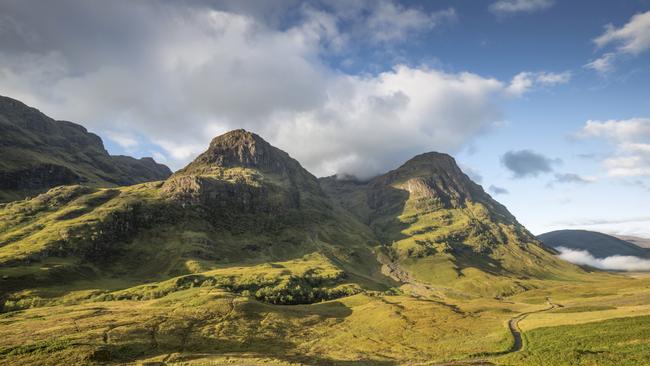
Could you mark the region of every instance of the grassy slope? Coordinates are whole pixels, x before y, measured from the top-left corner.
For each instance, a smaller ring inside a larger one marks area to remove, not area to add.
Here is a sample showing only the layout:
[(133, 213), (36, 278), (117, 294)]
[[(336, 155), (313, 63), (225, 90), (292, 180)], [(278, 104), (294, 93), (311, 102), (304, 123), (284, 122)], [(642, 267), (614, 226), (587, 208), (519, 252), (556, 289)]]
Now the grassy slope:
[[(10, 312), (0, 316), (0, 360), (8, 364), (102, 363), (109, 359), (116, 363), (139, 360), (178, 362), (185, 360), (225, 362), (227, 357), (243, 360), (248, 364), (289, 363), (324, 364), (396, 364), (465, 358), (473, 354), (504, 351), (511, 342), (504, 323), (518, 313), (543, 308), (535, 296), (508, 299), (501, 301), (485, 298), (444, 303), (440, 301), (370, 292), (316, 304), (287, 306), (267, 304), (229, 292), (213, 284), (203, 283), (153, 298), (97, 300)], [(592, 283), (574, 283), (575, 298), (568, 294), (562, 284), (547, 282), (547, 288), (537, 296), (565, 294), (561, 301), (565, 308), (532, 316), (522, 322), (525, 330), (525, 349), (520, 353), (494, 358), (492, 362), (505, 365), (642, 365), (648, 354), (648, 317), (636, 317), (632, 310), (647, 300), (649, 279), (602, 278)], [(591, 294), (591, 303), (619, 303), (617, 315), (593, 306), (579, 308), (578, 313), (566, 313), (573, 301), (582, 302), (584, 294)], [(530, 328), (526, 323), (535, 321), (535, 317), (553, 317), (568, 319), (582, 316), (585, 322), (575, 325), (547, 322), (548, 326)], [(298, 270), (304, 266), (300, 263), (289, 262), (275, 264)], [(598, 292), (603, 285), (607, 292)], [(618, 291), (617, 282), (624, 288)], [(635, 294), (631, 291), (645, 289)]]

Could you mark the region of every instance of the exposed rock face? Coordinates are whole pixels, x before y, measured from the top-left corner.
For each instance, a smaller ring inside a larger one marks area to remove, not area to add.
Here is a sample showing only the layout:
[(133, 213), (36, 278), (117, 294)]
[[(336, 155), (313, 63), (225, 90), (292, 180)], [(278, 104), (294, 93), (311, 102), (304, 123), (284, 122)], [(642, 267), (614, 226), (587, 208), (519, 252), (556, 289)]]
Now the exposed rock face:
[(0, 182), (0, 202), (17, 199), (43, 192), (57, 185), (81, 183), (93, 186), (119, 186), (164, 179), (171, 175), (171, 171), (165, 166), (157, 163), (151, 158), (136, 159), (128, 156), (111, 156), (105, 149), (102, 141), (97, 135), (90, 133), (82, 126), (66, 121), (56, 121), (16, 100), (0, 96)]
[(210, 144), (208, 150), (199, 156), (182, 171), (186, 172), (190, 172), (198, 170), (205, 167), (213, 167), (215, 166), (224, 168), (241, 167), (254, 168), (266, 171), (270, 171), (283, 173), (292, 168), (297, 168), (298, 163), (294, 160), (290, 158), (288, 154), (272, 146), (259, 136), (255, 134), (241, 129), (228, 132), (213, 139)]
[(299, 208), (300, 192), (292, 188), (284, 192), (276, 187), (265, 185), (248, 184), (244, 181), (236, 182), (230, 182), (205, 176), (185, 175), (179, 175), (168, 179), (163, 186), (162, 191), (165, 196), (185, 206), (203, 205), (211, 211), (217, 211), (221, 212), (232, 211), (254, 213), (267, 213), (282, 208)]
[(311, 196), (326, 199), (326, 195), (322, 192), (316, 178), (308, 172), (295, 160), (285, 152), (272, 146), (256, 134), (241, 129), (229, 132), (213, 139), (208, 149), (187, 166), (177, 172), (164, 183), (163, 191), (167, 196), (187, 204), (202, 204), (213, 208), (237, 208), (241, 210), (267, 212), (283, 208), (298, 208)]
[(432, 152), (415, 156), (400, 167), (375, 179), (371, 183), (372, 187), (391, 186), (396, 186), (408, 191), (411, 199), (430, 198), (438, 200), (444, 208), (450, 208), (462, 206), (468, 200), (484, 199), (485, 194), (481, 188), (473, 182), (460, 170), (451, 156), (441, 153)]
[(317, 179), (307, 171), (294, 159), (285, 152), (271, 145), (259, 136), (251, 132), (240, 129), (234, 130), (214, 138), (211, 142), (208, 149), (187, 166), (176, 173), (175, 176), (184, 175), (200, 175), (221, 174), (228, 169), (235, 168), (253, 169), (263, 174), (265, 173), (273, 175), (294, 186), (299, 186), (313, 190), (318, 190)]
[[(442, 153), (430, 152), (414, 157), (398, 168), (387, 173), (374, 178), (367, 182), (358, 182), (347, 180), (340, 180), (335, 177), (324, 178), (320, 180), (322, 186), (329, 194), (339, 200), (343, 206), (362, 216), (375, 215), (388, 213), (392, 210), (402, 211), (405, 205), (417, 206), (416, 211), (443, 209), (462, 209), (470, 203), (479, 203), (485, 206), (492, 215), (501, 219), (506, 222), (515, 223), (515, 219), (504, 206), (499, 203), (483, 190), (481, 186), (473, 182), (457, 165), (453, 157)], [(358, 204), (360, 194), (366, 206)], [(351, 199), (351, 195), (358, 197)]]
[(447, 154), (431, 152), (414, 157), (398, 168), (372, 180), (369, 185), (373, 189), (381, 189), (381, 187), (393, 187), (409, 192), (409, 201), (426, 201), (443, 209), (464, 208), (470, 202), (484, 204), (492, 215), (501, 217), (505, 221), (515, 223), (515, 219), (504, 206), (499, 203), (484, 191), (482, 187), (471, 180), (457, 165), (454, 158)]

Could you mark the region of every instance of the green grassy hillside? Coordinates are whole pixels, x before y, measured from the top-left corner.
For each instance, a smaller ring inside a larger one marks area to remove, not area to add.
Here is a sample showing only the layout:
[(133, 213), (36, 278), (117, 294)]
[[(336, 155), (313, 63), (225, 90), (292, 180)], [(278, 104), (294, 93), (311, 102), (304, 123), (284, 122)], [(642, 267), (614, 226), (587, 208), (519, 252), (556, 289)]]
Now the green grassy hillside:
[[(217, 139), (203, 157), (211, 155), (224, 156), (213, 151), (219, 143), (234, 144), (233, 149), (241, 152), (237, 143), (248, 143), (246, 154), (263, 154), (272, 160), (272, 170), (259, 163), (244, 164), (235, 161), (205, 164), (199, 159), (166, 181), (113, 189), (97, 189), (80, 186), (58, 187), (32, 199), (3, 205), (0, 212), (0, 274), (4, 291), (1, 297), (6, 311), (49, 303), (60, 296), (83, 297), (86, 289), (101, 289), (105, 282), (110, 290), (187, 275), (198, 275), (191, 281), (214, 283), (237, 292), (250, 294), (272, 303), (296, 303), (313, 302), (359, 292), (359, 286), (369, 289), (387, 289), (392, 282), (380, 273), (380, 267), (372, 250), (372, 233), (348, 214), (332, 205), (314, 178), (293, 159), (252, 134), (237, 131)], [(296, 272), (269, 269), (261, 264), (298, 259), (313, 258), (307, 267)], [(215, 277), (212, 271), (241, 265), (252, 266), (242, 279), (221, 275)], [(323, 277), (323, 268), (333, 268), (337, 270)], [(99, 294), (94, 291), (87, 296), (94, 297)]]

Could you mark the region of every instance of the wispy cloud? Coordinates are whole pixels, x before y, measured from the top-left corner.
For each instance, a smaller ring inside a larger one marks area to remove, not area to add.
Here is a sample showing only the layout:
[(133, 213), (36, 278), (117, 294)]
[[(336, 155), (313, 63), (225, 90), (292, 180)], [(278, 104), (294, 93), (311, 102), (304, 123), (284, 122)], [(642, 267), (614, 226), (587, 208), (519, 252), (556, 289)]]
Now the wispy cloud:
[(596, 179), (592, 177), (584, 177), (574, 173), (559, 173), (555, 174), (555, 178), (554, 183), (577, 183), (584, 184), (593, 183)]
[[(427, 13), (417, 9), (411, 8), (407, 8), (391, 1), (379, 1), (375, 5), (364, 23), (368, 31), (368, 36), (373, 40), (380, 42), (390, 42), (404, 39), (411, 33), (425, 30), (429, 30), (442, 24), (455, 22), (458, 18), (454, 8), (448, 8), (443, 10)], [(356, 16), (363, 16), (363, 12), (361, 12)]]
[(613, 51), (607, 52), (598, 58), (587, 63), (585, 67), (595, 70), (602, 74), (610, 72), (614, 67), (614, 61), (621, 55), (628, 55), (635, 56), (650, 49), (650, 11), (635, 14), (626, 24), (618, 28), (611, 24), (606, 24), (604, 33), (592, 40), (599, 49), (612, 45), (616, 46)]
[(139, 145), (137, 139), (133, 137), (128, 134), (112, 131), (108, 131), (104, 134), (111, 140), (115, 142), (122, 147), (126, 149), (130, 149)]
[(549, 8), (555, 4), (554, 0), (500, 0), (493, 3), (489, 6), (489, 10), (496, 15), (500, 16), (504, 16), (522, 13), (530, 13), (544, 10)]
[(584, 265), (600, 269), (618, 271), (650, 271), (650, 260), (632, 256), (622, 256), (618, 255), (601, 258), (597, 258), (592, 255), (586, 250), (576, 250), (563, 247), (555, 247), (560, 252), (559, 257), (562, 259), (578, 265)]
[(585, 68), (594, 70), (603, 75), (604, 75), (610, 72), (614, 69), (614, 62), (616, 57), (615, 53), (610, 52), (605, 54), (595, 59), (590, 61), (584, 65)]
[(536, 87), (548, 87), (568, 83), (572, 76), (571, 72), (567, 71), (559, 73), (551, 72), (531, 72), (527, 71), (525, 72), (521, 72), (514, 76), (506, 90), (510, 94), (516, 96), (520, 96)]
[(620, 224), (640, 222), (650, 221), (650, 216), (646, 216), (642, 217), (634, 217), (615, 219), (595, 218), (573, 219), (575, 220), (557, 221), (552, 225), (559, 226), (579, 227), (582, 226), (591, 226), (613, 224)]

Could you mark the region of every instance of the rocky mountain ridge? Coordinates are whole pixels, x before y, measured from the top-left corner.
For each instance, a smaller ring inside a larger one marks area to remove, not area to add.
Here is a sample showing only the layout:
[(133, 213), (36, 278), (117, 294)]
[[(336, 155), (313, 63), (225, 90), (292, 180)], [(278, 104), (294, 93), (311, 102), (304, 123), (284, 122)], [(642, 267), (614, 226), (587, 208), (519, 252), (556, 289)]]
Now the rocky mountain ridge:
[(126, 156), (111, 156), (105, 149), (100, 137), (87, 131), (83, 126), (67, 121), (56, 121), (37, 110), (11, 98), (0, 96), (0, 183), (0, 202), (20, 199), (41, 193), (54, 186), (73, 184), (81, 184), (99, 187), (114, 187), (165, 179), (171, 174), (169, 168), (147, 157), (139, 159)]

